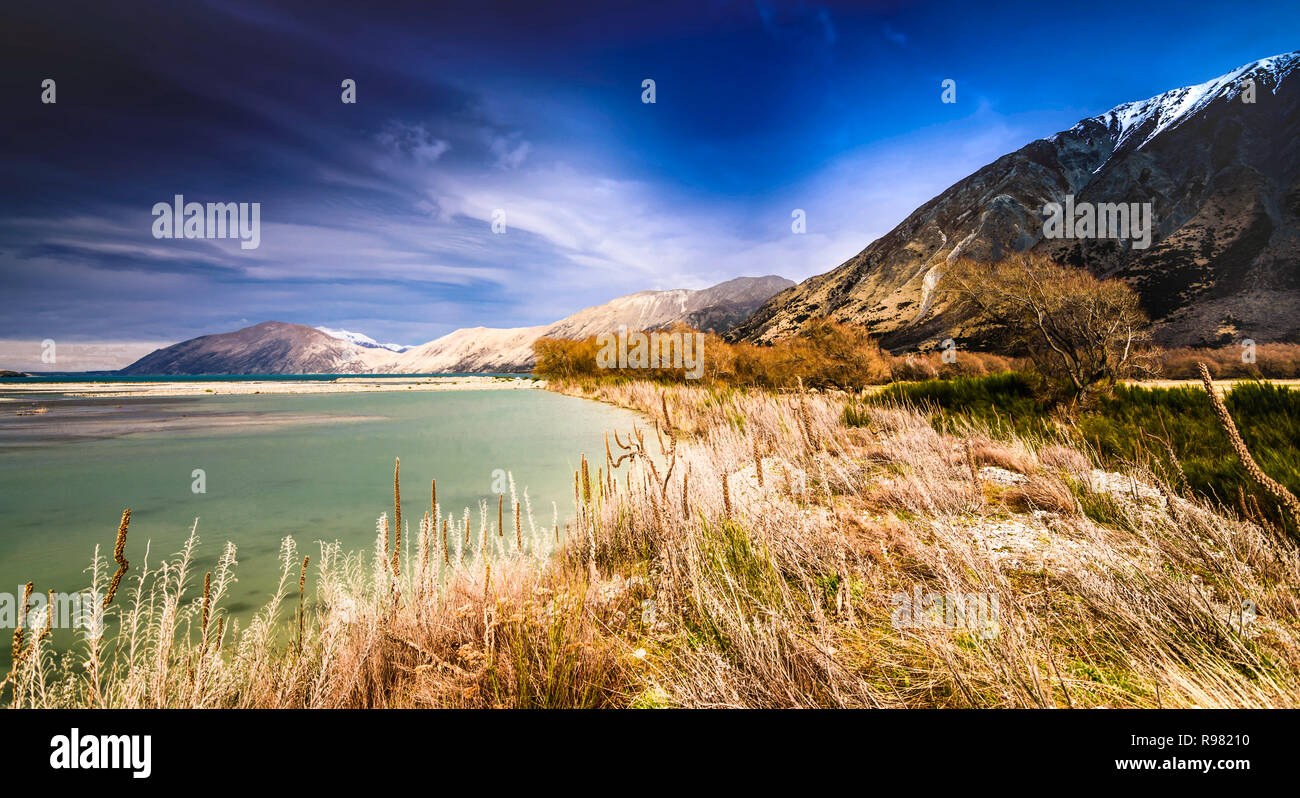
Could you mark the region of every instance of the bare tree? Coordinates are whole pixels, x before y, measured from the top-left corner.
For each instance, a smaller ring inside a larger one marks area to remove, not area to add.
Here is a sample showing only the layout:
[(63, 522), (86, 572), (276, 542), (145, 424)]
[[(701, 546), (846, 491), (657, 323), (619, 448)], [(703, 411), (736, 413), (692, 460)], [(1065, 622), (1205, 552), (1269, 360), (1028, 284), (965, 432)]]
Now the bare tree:
[(1044, 376), (1081, 399), (1098, 386), (1110, 387), (1118, 380), (1151, 372), (1155, 360), (1148, 329), (1149, 323), (1132, 288), (1119, 279), (1101, 280), (1081, 269), (1064, 266), (1036, 253), (1019, 253), (1004, 260), (991, 263), (962, 259), (949, 264), (940, 287), (955, 300), (957, 306), (1004, 330)]

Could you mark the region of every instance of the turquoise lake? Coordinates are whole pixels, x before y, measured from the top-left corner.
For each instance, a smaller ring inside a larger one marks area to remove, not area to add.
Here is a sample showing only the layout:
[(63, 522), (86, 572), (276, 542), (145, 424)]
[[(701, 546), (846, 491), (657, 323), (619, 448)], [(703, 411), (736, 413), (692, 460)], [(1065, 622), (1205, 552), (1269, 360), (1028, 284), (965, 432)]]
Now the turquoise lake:
[[(429, 480), (437, 478), (439, 505), (459, 517), (468, 506), (477, 525), (479, 501), (489, 499), (495, 524), (494, 471), (512, 472), (520, 497), (527, 486), (538, 526), (552, 524), (552, 501), (558, 506), (561, 530), (573, 514), (572, 479), (582, 454), (602, 462), (605, 430), (629, 430), (637, 418), (626, 410), (539, 390), (459, 390), (415, 393), (387, 392), (185, 398), (45, 401), (50, 410), (40, 416), (16, 416), (9, 408), (0, 422), (0, 591), (12, 592), (31, 579), (38, 590), (75, 591), (88, 586), (87, 568), (96, 543), (109, 558), (122, 509), (133, 509), (126, 555), (134, 575), (151, 543), (150, 565), (178, 551), (197, 517), (201, 544), (195, 570), (199, 590), (203, 572), (214, 567), (227, 539), (238, 545), (238, 581), (224, 605), (237, 617), (245, 617), (268, 600), (276, 585), (280, 540), (293, 535), (301, 553), (317, 558), (317, 540), (342, 541), (345, 550), (373, 552), (377, 516), (392, 511), (393, 458), (401, 457), (403, 515), (412, 536), (430, 503)], [(195, 468), (203, 471), (206, 493), (194, 493)]]

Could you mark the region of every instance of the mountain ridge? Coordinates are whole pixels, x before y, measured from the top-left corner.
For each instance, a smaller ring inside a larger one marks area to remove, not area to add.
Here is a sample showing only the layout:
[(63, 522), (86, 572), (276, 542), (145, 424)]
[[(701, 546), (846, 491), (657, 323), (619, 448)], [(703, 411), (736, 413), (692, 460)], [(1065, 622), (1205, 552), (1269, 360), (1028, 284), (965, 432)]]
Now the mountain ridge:
[[(1213, 345), (1244, 336), (1260, 340), (1300, 340), (1300, 79), (1300, 50), (1249, 63), (1210, 80), (1120, 105), (1001, 157), (950, 186), (849, 260), (773, 297), (727, 335), (730, 339), (766, 343), (794, 334), (805, 321), (818, 316), (863, 325), (893, 351), (931, 347), (947, 336), (978, 345), (978, 333), (933, 297), (946, 263), (962, 255), (992, 261), (1016, 251), (1035, 249), (1104, 277), (1121, 277), (1134, 286), (1152, 320), (1157, 341), (1167, 345)], [(1046, 239), (1043, 233), (1046, 203), (1062, 201), (1069, 194), (1082, 203), (1151, 202), (1156, 221), (1152, 246), (1144, 251), (1117, 239)], [(1254, 81), (1255, 104), (1240, 102), (1247, 78)]]

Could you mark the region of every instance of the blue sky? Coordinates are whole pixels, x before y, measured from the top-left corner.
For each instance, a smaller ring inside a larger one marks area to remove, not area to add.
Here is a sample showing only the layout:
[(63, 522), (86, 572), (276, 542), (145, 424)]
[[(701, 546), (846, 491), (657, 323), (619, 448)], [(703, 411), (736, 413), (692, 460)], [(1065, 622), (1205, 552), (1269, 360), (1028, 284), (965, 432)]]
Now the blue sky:
[[(270, 319), (359, 330), (382, 340), (418, 344), (460, 327), (538, 325), (636, 289), (707, 286), (738, 275), (779, 274), (797, 280), (829, 270), (885, 233), (933, 195), (997, 157), (1119, 104), (1215, 77), (1249, 61), (1300, 47), (1300, 4), (1119, 3), (1056, 7), (1039, 3), (656, 2), (646, 3), (368, 2), (230, 2), (9, 4), (0, 38), (0, 285), (0, 339), (168, 342)], [(236, 241), (153, 239), (151, 207), (179, 193), (199, 202), (261, 202), (261, 247), (242, 251)], [(40, 103), (40, 83), (57, 80), (57, 104)], [(339, 101), (344, 78), (357, 81), (357, 104)], [(792, 235), (790, 213), (805, 210), (808, 233)], [(957, 103), (941, 103), (941, 81), (956, 80)], [(645, 78), (656, 80), (656, 103), (640, 102)], [(507, 233), (492, 234), (492, 214), (504, 209)]]

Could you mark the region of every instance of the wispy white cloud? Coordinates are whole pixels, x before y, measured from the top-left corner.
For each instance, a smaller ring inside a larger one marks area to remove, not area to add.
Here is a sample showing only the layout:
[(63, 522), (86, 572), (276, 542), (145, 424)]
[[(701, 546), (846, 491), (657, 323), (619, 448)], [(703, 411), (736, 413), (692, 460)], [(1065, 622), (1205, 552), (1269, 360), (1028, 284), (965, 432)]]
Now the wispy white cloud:
[(427, 166), (434, 163), (451, 148), (450, 142), (433, 136), (422, 124), (408, 124), (393, 120), (376, 137), (378, 143), (396, 157), (408, 157), (421, 166)]
[(532, 149), (532, 144), (525, 140), (521, 140), (516, 136), (493, 135), (490, 142), (490, 149), (495, 157), (495, 166), (506, 169), (517, 169), (524, 163)]

